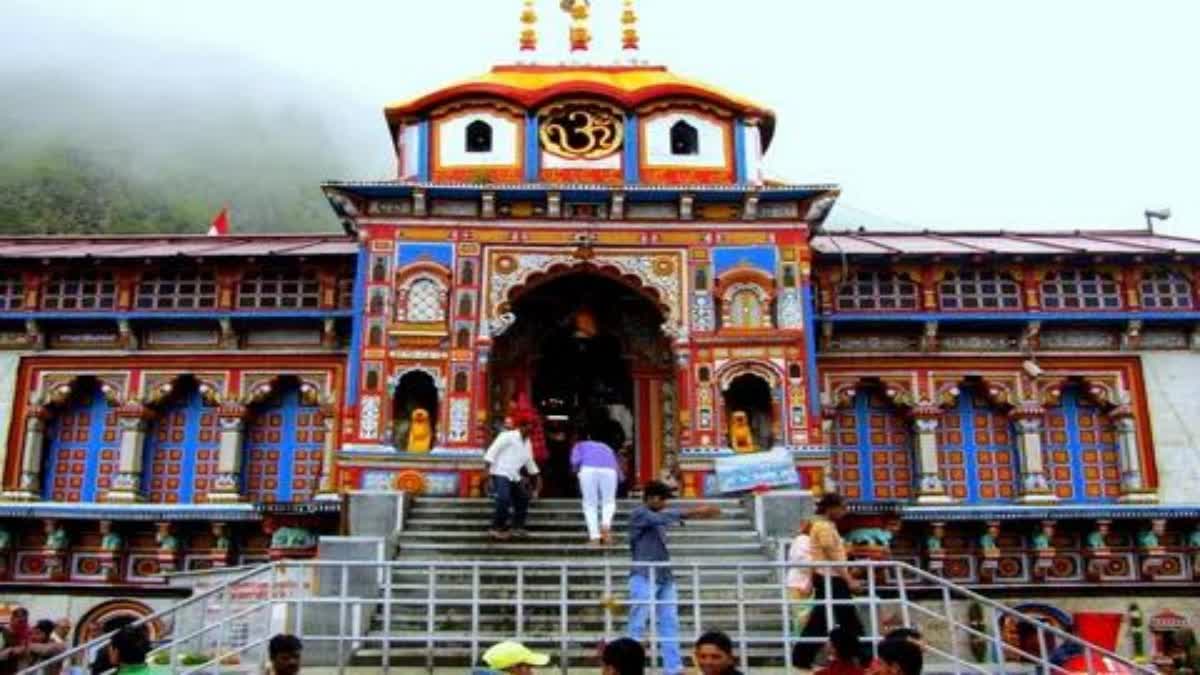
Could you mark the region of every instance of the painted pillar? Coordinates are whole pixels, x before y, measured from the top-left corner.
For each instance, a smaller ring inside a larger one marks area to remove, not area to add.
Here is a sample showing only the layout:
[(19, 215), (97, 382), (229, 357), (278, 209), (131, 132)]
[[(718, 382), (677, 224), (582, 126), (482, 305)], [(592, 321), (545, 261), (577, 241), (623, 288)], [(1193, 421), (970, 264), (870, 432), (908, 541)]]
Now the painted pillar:
[(678, 441), (677, 448), (681, 449), (689, 447), (693, 444), (691, 431), (692, 427), (691, 401), (695, 398), (689, 394), (692, 392), (691, 365), (691, 359), (689, 350), (685, 342), (675, 345), (676, 369), (677, 378), (676, 389), (676, 403), (678, 411), (675, 434)]
[(321, 411), (325, 432), (321, 468), (321, 476), (318, 491), (318, 498), (325, 499), (336, 498), (338, 493), (335, 462), (335, 452), (337, 441), (334, 433), (335, 429), (336, 411), (332, 406), (322, 406)]
[(130, 503), (141, 501), (141, 485), (146, 432), (151, 412), (148, 408), (136, 401), (123, 405), (118, 411), (118, 423), (120, 431), (120, 441), (118, 470), (112, 481), (112, 486), (107, 494), (102, 499), (109, 502)]
[(951, 502), (940, 475), (940, 471), (936, 436), (941, 412), (940, 408), (930, 407), (929, 409), (921, 408), (914, 411), (913, 418), (918, 479), (917, 502), (921, 504), (944, 504)]
[(39, 406), (28, 413), (25, 421), (24, 442), (21, 465), (16, 484), (16, 491), (4, 494), (5, 501), (35, 501), (41, 499), (40, 488), (42, 457), (45, 440), (45, 410)]
[(471, 430), (472, 443), (481, 448), (489, 441), (490, 431), (487, 426), (490, 418), (490, 386), (488, 373), (490, 354), (490, 344), (482, 343), (477, 346), (474, 400), (474, 424)]
[(244, 437), (247, 411), (245, 406), (235, 403), (225, 403), (220, 406), (219, 413), (220, 441), (218, 455), (218, 469), (208, 496), (208, 501), (216, 503), (233, 503), (241, 501), (243, 496), (240, 492)]
[(1035, 403), (1019, 405), (1010, 415), (1014, 422), (1019, 459), (1021, 496), (1021, 503), (1038, 504), (1057, 502), (1057, 496), (1051, 492), (1046, 477), (1041, 439), (1044, 410)]
[(1157, 501), (1155, 492), (1146, 486), (1142, 464), (1142, 457), (1138, 440), (1136, 421), (1131, 411), (1123, 407), (1113, 411), (1110, 415), (1115, 427), (1121, 475), (1121, 502), (1149, 503)]

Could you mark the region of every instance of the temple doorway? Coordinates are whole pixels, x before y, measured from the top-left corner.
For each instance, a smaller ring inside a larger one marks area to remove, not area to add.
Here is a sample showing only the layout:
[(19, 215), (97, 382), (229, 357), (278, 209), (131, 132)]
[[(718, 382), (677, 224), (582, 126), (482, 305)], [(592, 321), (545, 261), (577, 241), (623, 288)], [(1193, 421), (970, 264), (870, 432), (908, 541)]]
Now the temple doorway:
[(518, 288), (509, 308), (517, 318), (511, 328), (496, 340), (491, 359), (491, 411), (496, 423), (501, 422), (512, 402), (524, 398), (532, 402), (542, 424), (539, 444), (545, 446), (538, 461), (543, 474), (543, 496), (578, 497), (578, 489), (568, 461), (572, 445), (587, 434), (612, 446), (622, 458), (627, 490), (655, 470), (664, 435), (660, 389), (672, 379), (670, 343), (661, 331), (664, 313), (648, 293), (595, 271), (576, 271)]
[(776, 441), (774, 429), (775, 425), (773, 398), (770, 385), (759, 375), (752, 373), (744, 373), (732, 379), (723, 393), (729, 441), (731, 447), (738, 452), (749, 452), (767, 450), (773, 447)]

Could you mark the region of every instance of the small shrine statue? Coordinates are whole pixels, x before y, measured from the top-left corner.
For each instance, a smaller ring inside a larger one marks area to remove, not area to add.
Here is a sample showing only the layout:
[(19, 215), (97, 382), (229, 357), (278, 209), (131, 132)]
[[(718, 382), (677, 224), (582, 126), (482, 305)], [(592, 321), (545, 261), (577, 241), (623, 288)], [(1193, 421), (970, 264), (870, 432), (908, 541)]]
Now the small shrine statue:
[(1157, 549), (1160, 548), (1160, 541), (1156, 532), (1152, 529), (1140, 530), (1137, 536), (1137, 543), (1139, 548), (1145, 550)]
[(985, 533), (981, 536), (979, 541), (980, 547), (985, 557), (993, 558), (999, 556), (1000, 552), (998, 542), (999, 530), (999, 526), (993, 523), (989, 523)]
[(1097, 528), (1093, 530), (1087, 535), (1086, 542), (1087, 548), (1094, 551), (1108, 548), (1106, 538), (1106, 534), (1101, 527), (1097, 526)]
[(729, 432), (731, 446), (737, 453), (747, 453), (756, 451), (754, 436), (747, 414), (743, 411), (734, 411), (730, 417)]
[(939, 554), (943, 552), (943, 545), (944, 527), (940, 525), (934, 525), (925, 541), (926, 551), (931, 554)]
[(46, 540), (43, 548), (47, 551), (60, 552), (67, 550), (69, 540), (66, 531), (60, 524), (54, 523), (47, 523), (46, 528)]
[(0, 551), (5, 551), (11, 548), (12, 542), (12, 537), (10, 533), (7, 529), (0, 527)]
[(1032, 537), (1032, 546), (1035, 551), (1040, 553), (1053, 550), (1052, 541), (1054, 528), (1053, 524), (1043, 523), (1040, 528), (1036, 531)]
[(433, 433), (428, 411), (423, 408), (415, 408), (411, 414), (411, 419), (407, 433), (406, 446), (406, 451), (423, 453), (429, 452), (432, 446)]
[(116, 552), (121, 550), (123, 544), (123, 540), (120, 534), (114, 530), (110, 521), (101, 521), (100, 526), (102, 534), (101, 549), (106, 552)]
[(1188, 546), (1194, 549), (1200, 549), (1200, 525), (1198, 525), (1190, 534), (1188, 538)]

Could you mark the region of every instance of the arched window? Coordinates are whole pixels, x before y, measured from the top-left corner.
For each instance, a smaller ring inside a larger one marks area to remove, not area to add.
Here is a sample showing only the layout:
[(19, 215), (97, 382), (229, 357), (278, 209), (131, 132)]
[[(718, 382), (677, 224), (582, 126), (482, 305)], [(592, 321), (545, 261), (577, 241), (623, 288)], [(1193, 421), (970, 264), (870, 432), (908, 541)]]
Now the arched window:
[(1045, 309), (1119, 309), (1121, 305), (1119, 285), (1110, 275), (1090, 270), (1069, 269), (1057, 271), (1048, 275), (1042, 284), (1042, 304)]
[(1053, 494), (1063, 501), (1082, 502), (1099, 502), (1116, 501), (1120, 496), (1120, 467), (1115, 432), (1099, 405), (1086, 396), (1080, 386), (1070, 386), (1063, 391), (1059, 405), (1047, 408), (1043, 434), (1043, 455), (1047, 478)]
[(995, 408), (977, 389), (972, 387), (963, 389), (956, 407), (942, 414), (938, 430), (938, 452), (941, 477), (950, 497), (967, 502), (999, 502), (1012, 501), (1017, 495), (1017, 461), (1013, 434), (1007, 416)]
[(940, 306), (942, 310), (1013, 309), (1021, 309), (1020, 287), (1011, 277), (989, 270), (961, 270), (947, 273), (940, 284)]
[(699, 138), (697, 129), (686, 121), (680, 120), (671, 126), (671, 151), (673, 155), (695, 155), (699, 154)]
[(78, 310), (111, 309), (115, 306), (116, 294), (116, 281), (111, 273), (93, 270), (81, 272), (70, 271), (57, 273), (51, 276), (42, 298), (42, 308), (49, 310)]
[(148, 434), (143, 465), (143, 491), (149, 502), (186, 504), (202, 501), (210, 490), (217, 473), (220, 441), (218, 409), (206, 403), (196, 381), (190, 377), (177, 381), (172, 394), (151, 424)]
[(1194, 303), (1191, 283), (1184, 274), (1170, 270), (1158, 270), (1143, 276), (1141, 283), (1141, 303), (1145, 309), (1191, 309)]
[(406, 306), (406, 317), (409, 322), (437, 322), (445, 319), (445, 310), (442, 304), (443, 291), (441, 287), (431, 279), (418, 279), (408, 287)]
[(17, 274), (0, 274), (0, 311), (8, 310), (13, 311), (24, 309), (24, 289), (23, 280), (21, 276)]
[(917, 285), (906, 277), (890, 272), (861, 271), (853, 274), (839, 285), (837, 295), (837, 309), (842, 310), (904, 310), (917, 308)]
[(743, 289), (734, 292), (730, 299), (731, 305), (728, 315), (730, 320), (730, 327), (737, 328), (759, 328), (764, 326), (764, 309), (762, 300), (753, 289)]
[(137, 305), (139, 309), (155, 310), (160, 309), (207, 309), (216, 307), (217, 286), (215, 277), (211, 271), (177, 270), (165, 270), (142, 276), (138, 286)]
[(471, 153), (488, 153), (492, 151), (493, 143), (493, 131), (491, 125), (484, 121), (477, 120), (470, 123), (466, 129), (466, 152)]
[(856, 393), (851, 407), (839, 409), (835, 417), (831, 437), (831, 469), (834, 481), (842, 495), (855, 500), (905, 500), (911, 498), (913, 491), (912, 439), (907, 424), (896, 409), (877, 390), (861, 390)]
[(49, 423), (46, 433), (47, 442), (43, 470), (43, 494), (47, 500), (59, 502), (96, 502), (109, 487), (119, 465), (120, 439), (116, 411), (103, 396), (94, 380), (81, 378), (74, 386), (72, 395)]
[(286, 381), (281, 391), (262, 404), (253, 414), (247, 428), (244, 452), (243, 484), (245, 496), (252, 502), (308, 502), (318, 488), (326, 432), (324, 416), (318, 405), (304, 403), (296, 380)]
[(296, 269), (269, 269), (247, 275), (242, 280), (239, 286), (238, 306), (243, 309), (314, 309), (320, 306), (320, 285), (315, 272)]

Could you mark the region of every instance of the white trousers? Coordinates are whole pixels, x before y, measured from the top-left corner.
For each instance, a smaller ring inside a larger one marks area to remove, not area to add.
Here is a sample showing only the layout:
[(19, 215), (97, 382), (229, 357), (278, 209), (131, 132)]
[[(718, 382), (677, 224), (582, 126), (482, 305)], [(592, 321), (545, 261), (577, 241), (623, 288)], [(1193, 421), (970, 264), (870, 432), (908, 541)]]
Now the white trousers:
[(589, 537), (593, 540), (600, 539), (600, 529), (610, 530), (616, 507), (617, 473), (613, 468), (582, 467), (578, 474), (582, 497), (582, 506)]

